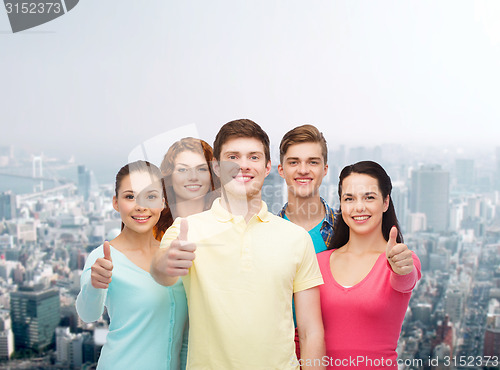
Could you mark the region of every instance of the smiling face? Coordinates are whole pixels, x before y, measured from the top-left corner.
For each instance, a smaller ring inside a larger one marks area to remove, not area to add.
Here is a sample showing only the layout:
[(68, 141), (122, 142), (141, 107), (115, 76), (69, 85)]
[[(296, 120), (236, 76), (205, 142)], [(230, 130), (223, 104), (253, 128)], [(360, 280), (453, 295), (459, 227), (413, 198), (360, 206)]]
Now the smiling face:
[(186, 151), (179, 153), (175, 159), (173, 172), (171, 178), (172, 185), (176, 198), (177, 202), (196, 199), (205, 196), (210, 189), (211, 183), (209, 167), (205, 158), (202, 154), (190, 151)]
[(282, 162), (278, 167), (278, 171), (281, 177), (285, 179), (288, 188), (289, 194), (301, 198), (307, 198), (319, 194), (318, 191), (324, 177), (327, 173), (328, 167), (324, 162), (320, 143), (309, 142), (295, 144), (290, 146), (283, 157)]
[(269, 174), (271, 167), (271, 162), (266, 160), (263, 143), (257, 139), (245, 137), (238, 137), (227, 140), (221, 147), (220, 162), (216, 165), (215, 170), (220, 177), (222, 185), (228, 197), (245, 198), (249, 200), (261, 197), (261, 191), (265, 177)]
[(365, 234), (373, 232), (382, 232), (382, 222), (383, 214), (387, 209), (389, 205), (389, 195), (384, 198), (379, 186), (377, 179), (366, 174), (352, 173), (342, 181), (341, 196), (340, 202), (343, 219), (350, 229), (350, 233)]
[(119, 212), (125, 228), (140, 233), (151, 232), (152, 228), (157, 223), (163, 208), (162, 186), (159, 179), (153, 176), (149, 172), (143, 171), (135, 171), (123, 177), (117, 193), (113, 198), (113, 206), (115, 210)]

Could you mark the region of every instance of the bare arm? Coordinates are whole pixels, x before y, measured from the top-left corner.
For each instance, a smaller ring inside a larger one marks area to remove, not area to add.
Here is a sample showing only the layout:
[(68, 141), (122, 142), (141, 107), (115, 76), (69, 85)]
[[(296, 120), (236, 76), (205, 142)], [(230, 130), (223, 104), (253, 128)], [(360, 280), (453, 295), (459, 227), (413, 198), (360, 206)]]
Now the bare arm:
[(318, 286), (294, 293), (295, 309), (299, 336), (302, 370), (315, 370), (326, 369), (322, 364), (322, 359), (325, 354), (324, 331), (321, 312), (319, 287)]

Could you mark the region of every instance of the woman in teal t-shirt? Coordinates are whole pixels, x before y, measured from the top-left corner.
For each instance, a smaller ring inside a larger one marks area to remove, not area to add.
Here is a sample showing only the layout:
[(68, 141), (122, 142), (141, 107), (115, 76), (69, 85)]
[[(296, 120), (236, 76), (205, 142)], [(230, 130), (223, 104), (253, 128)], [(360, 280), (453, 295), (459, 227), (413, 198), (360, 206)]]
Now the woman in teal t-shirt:
[(137, 161), (124, 166), (117, 174), (113, 206), (120, 214), (122, 222), (122, 232), (114, 239), (105, 243), (89, 254), (81, 278), (81, 289), (76, 302), (77, 311), (83, 321), (92, 322), (100, 318), (106, 305), (110, 320), (109, 331), (98, 362), (98, 369), (185, 369), (187, 350), (187, 303), (182, 281), (171, 287), (164, 287), (155, 282), (149, 273), (151, 261), (160, 244), (154, 237), (153, 228), (157, 223), (164, 204), (164, 197), (161, 183), (162, 175), (157, 167), (145, 161)]

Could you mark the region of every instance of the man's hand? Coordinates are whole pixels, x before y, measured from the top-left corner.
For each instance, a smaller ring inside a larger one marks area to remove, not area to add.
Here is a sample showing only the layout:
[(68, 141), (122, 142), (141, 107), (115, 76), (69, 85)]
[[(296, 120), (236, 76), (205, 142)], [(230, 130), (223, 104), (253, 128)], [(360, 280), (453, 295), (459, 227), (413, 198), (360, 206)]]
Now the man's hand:
[(98, 258), (92, 266), (91, 269), (91, 283), (94, 288), (101, 289), (107, 289), (112, 279), (112, 275), (113, 265), (110, 252), (110, 246), (108, 241), (105, 241), (103, 245), (104, 258)]
[(183, 276), (187, 275), (195, 257), (196, 244), (187, 241), (188, 227), (188, 223), (186, 219), (180, 219), (179, 234), (177, 238), (173, 240), (168, 248), (160, 249), (152, 260), (151, 273), (155, 280), (160, 284), (168, 286), (174, 285), (179, 276)]
[(196, 244), (187, 242), (188, 224), (187, 220), (184, 217), (180, 222), (180, 231), (177, 239), (173, 240), (170, 246), (162, 257), (160, 263), (164, 265), (164, 271), (169, 276), (183, 276), (187, 275), (195, 257)]

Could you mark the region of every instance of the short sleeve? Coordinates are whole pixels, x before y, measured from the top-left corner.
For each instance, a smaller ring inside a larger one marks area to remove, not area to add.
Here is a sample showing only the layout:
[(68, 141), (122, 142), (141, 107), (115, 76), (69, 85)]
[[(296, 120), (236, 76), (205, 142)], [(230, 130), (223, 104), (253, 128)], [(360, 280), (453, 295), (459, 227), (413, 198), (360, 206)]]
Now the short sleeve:
[(176, 218), (172, 225), (167, 229), (162, 239), (160, 244), (160, 248), (168, 248), (173, 240), (175, 240), (178, 236), (180, 232), (180, 224), (181, 218), (179, 217), (177, 218)]
[(322, 276), (319, 267), (313, 243), (311, 238), (308, 233), (304, 231), (301, 240), (302, 245), (301, 245), (299, 250), (302, 257), (299, 262), (297, 272), (294, 280), (293, 287), (294, 293), (314, 287), (323, 284)]

